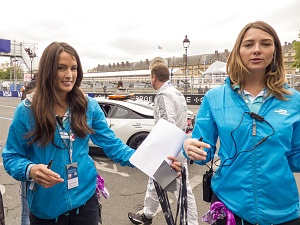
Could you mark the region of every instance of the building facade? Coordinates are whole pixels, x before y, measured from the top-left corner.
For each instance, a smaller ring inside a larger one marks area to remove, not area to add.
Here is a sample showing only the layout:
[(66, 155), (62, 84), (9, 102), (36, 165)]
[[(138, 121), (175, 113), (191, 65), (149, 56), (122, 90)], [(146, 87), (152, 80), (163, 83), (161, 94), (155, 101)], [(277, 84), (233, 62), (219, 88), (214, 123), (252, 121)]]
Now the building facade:
[[(167, 64), (170, 69), (175, 68), (180, 68), (185, 74), (185, 69), (187, 73), (186, 75), (190, 77), (191, 76), (195, 77), (202, 76), (204, 71), (213, 63), (217, 61), (226, 62), (228, 57), (230, 53), (226, 48), (223, 52), (216, 51), (210, 54), (204, 54), (200, 55), (186, 56), (184, 53), (182, 57), (174, 57), (164, 58)], [(136, 70), (147, 70), (151, 65), (152, 60), (146, 59), (145, 61), (141, 60), (138, 62), (130, 62), (128, 61), (119, 63), (111, 63), (107, 65), (99, 65), (93, 69), (88, 72), (95, 72), (99, 73), (106, 72), (129, 71)], [(293, 44), (285, 42), (282, 47), (286, 74), (299, 74), (299, 70), (291, 66), (295, 61), (295, 52), (293, 48)], [(187, 57), (187, 65), (184, 63)]]

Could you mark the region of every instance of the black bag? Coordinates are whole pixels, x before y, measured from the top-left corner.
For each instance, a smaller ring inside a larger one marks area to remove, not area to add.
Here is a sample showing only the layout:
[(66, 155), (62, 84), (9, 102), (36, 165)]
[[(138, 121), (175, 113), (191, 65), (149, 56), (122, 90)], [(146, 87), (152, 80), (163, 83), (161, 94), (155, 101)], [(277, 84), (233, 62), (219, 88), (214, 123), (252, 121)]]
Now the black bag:
[(205, 202), (209, 202), (210, 204), (212, 197), (212, 192), (211, 183), (211, 179), (213, 175), (213, 171), (211, 167), (210, 170), (206, 172), (203, 176), (203, 199)]
[(213, 171), (214, 157), (211, 157), (211, 165), (209, 170), (205, 172), (205, 174), (203, 176), (203, 183), (202, 181), (203, 187), (203, 200), (210, 203), (212, 198), (212, 195), (211, 180), (214, 172)]

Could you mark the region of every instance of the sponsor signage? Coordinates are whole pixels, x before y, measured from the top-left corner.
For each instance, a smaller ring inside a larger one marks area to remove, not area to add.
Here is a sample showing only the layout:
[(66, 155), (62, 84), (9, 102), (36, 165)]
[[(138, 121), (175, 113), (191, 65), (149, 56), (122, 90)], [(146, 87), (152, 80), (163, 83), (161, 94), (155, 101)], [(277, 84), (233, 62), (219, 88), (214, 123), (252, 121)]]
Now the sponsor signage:
[[(200, 105), (202, 101), (204, 95), (202, 94), (196, 94), (192, 95), (184, 95), (187, 103), (187, 105)], [(135, 98), (141, 100), (152, 102), (153, 102), (156, 94), (134, 94)], [(104, 97), (107, 96), (103, 93), (86, 93), (91, 97)]]

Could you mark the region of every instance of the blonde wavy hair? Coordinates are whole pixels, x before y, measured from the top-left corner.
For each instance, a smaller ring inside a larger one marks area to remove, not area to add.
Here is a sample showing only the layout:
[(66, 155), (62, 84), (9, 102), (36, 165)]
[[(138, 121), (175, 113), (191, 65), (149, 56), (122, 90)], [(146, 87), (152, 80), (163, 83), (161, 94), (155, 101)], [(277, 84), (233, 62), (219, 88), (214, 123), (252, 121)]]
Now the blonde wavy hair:
[[(273, 55), (273, 59), (271, 63), (267, 66), (264, 79), (265, 85), (268, 90), (268, 95), (273, 95), (277, 98), (281, 100), (285, 100), (287, 99), (285, 95), (290, 95), (291, 93), (283, 86), (286, 82), (281, 43), (279, 38), (275, 30), (268, 24), (262, 21), (257, 21), (252, 23), (248, 23), (240, 32), (237, 38), (232, 51), (229, 56), (227, 62), (226, 69), (231, 81), (233, 86), (239, 85), (242, 90), (243, 88), (243, 84), (246, 76), (250, 76), (250, 72), (247, 69), (242, 62), (240, 54), (240, 48), (246, 32), (251, 28), (259, 29), (271, 35), (273, 39), (275, 47), (275, 51)], [(270, 68), (273, 66), (277, 69), (275, 71)], [(271, 65), (273, 64), (277, 66)]]

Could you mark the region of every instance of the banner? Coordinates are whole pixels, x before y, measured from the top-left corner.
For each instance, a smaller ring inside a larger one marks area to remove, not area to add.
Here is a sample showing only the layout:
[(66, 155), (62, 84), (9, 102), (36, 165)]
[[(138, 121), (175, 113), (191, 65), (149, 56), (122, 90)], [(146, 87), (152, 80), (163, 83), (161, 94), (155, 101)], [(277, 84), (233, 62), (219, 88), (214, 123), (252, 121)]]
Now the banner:
[(10, 53), (11, 47), (10, 40), (0, 39), (0, 52), (6, 53)]

